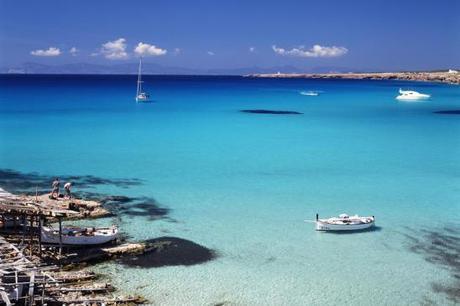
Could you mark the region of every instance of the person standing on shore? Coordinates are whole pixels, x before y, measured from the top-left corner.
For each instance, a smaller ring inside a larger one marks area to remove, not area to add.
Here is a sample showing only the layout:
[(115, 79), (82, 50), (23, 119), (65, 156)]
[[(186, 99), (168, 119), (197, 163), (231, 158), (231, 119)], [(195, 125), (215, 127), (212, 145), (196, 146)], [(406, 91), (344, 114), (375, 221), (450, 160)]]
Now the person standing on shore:
[(64, 187), (66, 194), (66, 198), (70, 199), (72, 198), (71, 196), (71, 192), (72, 182), (67, 182), (64, 186)]
[(57, 199), (59, 196), (60, 183), (59, 178), (55, 178), (55, 179), (52, 184), (52, 189), (51, 198)]

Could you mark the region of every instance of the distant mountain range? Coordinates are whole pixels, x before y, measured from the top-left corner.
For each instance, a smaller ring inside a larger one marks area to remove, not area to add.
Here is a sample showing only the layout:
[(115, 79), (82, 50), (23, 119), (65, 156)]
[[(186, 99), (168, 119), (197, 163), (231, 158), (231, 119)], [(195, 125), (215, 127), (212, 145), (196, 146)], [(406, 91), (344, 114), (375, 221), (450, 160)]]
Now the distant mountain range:
[[(222, 68), (220, 69), (197, 69), (167, 66), (151, 63), (143, 63), (143, 74), (195, 75), (241, 75), (265, 73), (317, 73), (340, 72), (348, 72), (354, 70), (341, 67), (317, 67), (309, 69), (290, 66), (262, 67)], [(138, 63), (127, 63), (111, 65), (100, 65), (96, 64), (80, 63), (56, 65), (48, 65), (30, 62), (18, 66), (6, 67), (0, 67), (0, 73), (9, 74), (15, 73), (18, 74), (137, 74)]]

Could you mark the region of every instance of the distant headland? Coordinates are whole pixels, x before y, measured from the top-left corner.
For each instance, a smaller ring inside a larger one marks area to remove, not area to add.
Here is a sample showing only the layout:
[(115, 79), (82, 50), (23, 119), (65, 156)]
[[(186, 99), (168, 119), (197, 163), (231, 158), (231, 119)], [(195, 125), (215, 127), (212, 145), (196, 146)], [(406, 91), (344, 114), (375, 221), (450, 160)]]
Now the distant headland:
[(453, 84), (460, 84), (460, 71), (449, 69), (451, 70), (445, 71), (423, 72), (386, 72), (364, 73), (290, 73), (284, 73), (262, 74), (252, 74), (246, 75), (246, 77), (263, 78), (299, 78), (322, 79), (351, 79), (374, 80), (403, 80), (414, 81), (439, 82)]

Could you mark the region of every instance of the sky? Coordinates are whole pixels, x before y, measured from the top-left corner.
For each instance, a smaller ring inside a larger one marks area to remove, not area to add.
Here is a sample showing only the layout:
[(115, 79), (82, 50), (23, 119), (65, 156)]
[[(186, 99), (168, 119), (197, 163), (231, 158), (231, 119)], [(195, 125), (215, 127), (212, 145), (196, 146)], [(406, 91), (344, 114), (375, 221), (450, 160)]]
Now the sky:
[(14, 66), (29, 62), (48, 64), (87, 63), (106, 65), (136, 62), (141, 54), (147, 62), (169, 66), (206, 69), (223, 68), (293, 66), (306, 69), (314, 67), (342, 67), (355, 71), (360, 69), (391, 70), (427, 70), (431, 69), (460, 68), (460, 1), (454, 0), (323, 0), (319, 1), (269, 0), (231, 0), (225, 1), (197, 0), (191, 1), (169, 0), (131, 1), (103, 0), (0, 0), (0, 66)]

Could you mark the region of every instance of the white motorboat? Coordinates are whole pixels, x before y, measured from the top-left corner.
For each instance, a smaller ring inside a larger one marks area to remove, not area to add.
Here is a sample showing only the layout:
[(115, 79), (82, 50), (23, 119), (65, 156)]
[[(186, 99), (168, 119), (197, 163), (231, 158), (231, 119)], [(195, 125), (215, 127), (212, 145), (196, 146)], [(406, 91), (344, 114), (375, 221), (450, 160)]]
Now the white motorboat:
[(301, 91), (300, 93), (301, 95), (310, 96), (318, 96), (319, 94), (319, 92), (313, 91)]
[(319, 219), (318, 213), (316, 216), (316, 231), (345, 231), (362, 230), (370, 228), (375, 225), (375, 216), (365, 217), (361, 217), (357, 215), (351, 216), (344, 214), (339, 215), (339, 217), (333, 217), (326, 219)]
[(412, 101), (417, 100), (421, 100), (430, 98), (430, 95), (426, 94), (424, 94), (414, 91), (408, 91), (400, 89), (399, 90), (399, 94), (396, 98), (396, 99), (401, 100)]
[[(97, 245), (106, 243), (115, 240), (118, 236), (118, 229), (115, 225), (111, 227), (103, 228), (76, 228), (72, 227), (62, 228), (62, 244), (67, 245)], [(60, 244), (60, 239), (59, 230), (52, 227), (48, 227), (44, 226), (41, 232), (41, 239), (43, 243), (56, 244)]]
[(135, 101), (139, 103), (142, 102), (150, 102), (150, 95), (144, 91), (142, 87), (142, 83), (143, 83), (141, 75), (142, 73), (142, 56), (140, 59), (138, 73), (137, 88)]

